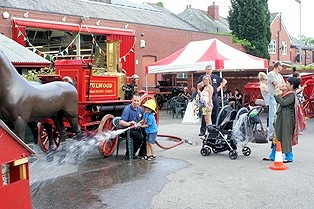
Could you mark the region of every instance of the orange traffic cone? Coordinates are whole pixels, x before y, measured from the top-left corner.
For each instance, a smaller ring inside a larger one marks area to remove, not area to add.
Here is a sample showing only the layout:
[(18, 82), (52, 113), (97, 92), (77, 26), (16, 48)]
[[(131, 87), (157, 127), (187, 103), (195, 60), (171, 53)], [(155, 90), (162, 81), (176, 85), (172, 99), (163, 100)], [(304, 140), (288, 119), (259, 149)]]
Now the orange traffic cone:
[(270, 169), (275, 170), (284, 170), (288, 169), (288, 167), (284, 165), (282, 155), (281, 143), (279, 141), (277, 142), (276, 143), (276, 152), (274, 164), (270, 166)]

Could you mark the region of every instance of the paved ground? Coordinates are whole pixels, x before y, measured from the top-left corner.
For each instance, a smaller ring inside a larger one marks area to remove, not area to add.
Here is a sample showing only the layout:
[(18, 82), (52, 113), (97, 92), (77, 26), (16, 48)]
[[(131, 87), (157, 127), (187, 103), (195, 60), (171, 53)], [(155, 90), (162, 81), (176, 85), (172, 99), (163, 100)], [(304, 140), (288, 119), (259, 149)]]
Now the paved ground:
[[(152, 162), (141, 160), (134, 160), (131, 165), (122, 155), (124, 152), (123, 148), (119, 157), (102, 158), (94, 145), (85, 145), (86, 150), (84, 161), (79, 165), (74, 165), (70, 154), (65, 166), (57, 166), (55, 162), (48, 164), (42, 158), (36, 163), (31, 166), (31, 172), (33, 208), (111, 208), (115, 209), (124, 208), (138, 208), (166, 209), (181, 208), (188, 209), (211, 208), (215, 209), (238, 208), (244, 209), (259, 208), (313, 208), (312, 203), (314, 198), (313, 183), (314, 164), (312, 160), (314, 146), (313, 141), (313, 119), (308, 120), (308, 127), (300, 139), (300, 144), (294, 147), (295, 162), (288, 164), (288, 171), (275, 171), (268, 169), (273, 163), (260, 160), (269, 154), (270, 144), (249, 143), (252, 153), (248, 157), (241, 154), (241, 149), (237, 160), (230, 160), (227, 152), (215, 154), (205, 157), (200, 155), (201, 141), (198, 137), (199, 124), (181, 124), (182, 119), (174, 119), (165, 111), (160, 111), (160, 118), (159, 133), (182, 137), (186, 143), (169, 150), (165, 150), (157, 147), (157, 159)], [(173, 143), (159, 137), (160, 142), (166, 145)]]

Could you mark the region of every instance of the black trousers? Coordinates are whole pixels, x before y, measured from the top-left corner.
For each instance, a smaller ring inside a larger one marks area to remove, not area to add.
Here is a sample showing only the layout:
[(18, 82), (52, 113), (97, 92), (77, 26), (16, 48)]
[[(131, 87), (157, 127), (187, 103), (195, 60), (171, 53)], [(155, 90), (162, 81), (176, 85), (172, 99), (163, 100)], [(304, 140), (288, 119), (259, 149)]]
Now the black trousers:
[[(134, 156), (137, 152), (139, 150), (138, 156), (145, 156), (146, 154), (146, 134), (144, 130), (145, 129), (130, 129), (130, 136), (133, 140), (133, 154)], [(126, 155), (128, 155), (128, 146), (127, 149)]]

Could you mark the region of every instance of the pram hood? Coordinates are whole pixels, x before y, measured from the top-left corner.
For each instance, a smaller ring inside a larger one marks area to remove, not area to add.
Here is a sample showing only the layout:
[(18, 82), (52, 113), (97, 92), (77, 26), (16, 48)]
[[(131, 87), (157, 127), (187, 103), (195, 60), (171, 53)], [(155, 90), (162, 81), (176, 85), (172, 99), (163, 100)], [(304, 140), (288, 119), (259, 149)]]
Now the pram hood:
[(233, 122), (236, 116), (236, 110), (231, 107), (230, 105), (225, 105), (220, 111), (218, 115), (216, 123), (216, 127), (222, 127), (226, 125), (228, 123)]

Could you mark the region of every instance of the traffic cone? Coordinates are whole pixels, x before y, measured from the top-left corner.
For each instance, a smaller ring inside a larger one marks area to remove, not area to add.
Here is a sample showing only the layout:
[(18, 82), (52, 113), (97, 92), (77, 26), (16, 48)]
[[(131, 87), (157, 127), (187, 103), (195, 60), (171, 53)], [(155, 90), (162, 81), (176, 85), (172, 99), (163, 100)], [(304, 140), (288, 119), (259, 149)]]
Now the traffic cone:
[(275, 157), (274, 164), (270, 166), (270, 169), (275, 170), (284, 170), (288, 169), (288, 167), (284, 165), (283, 160), (282, 153), (281, 144), (278, 140), (278, 142), (276, 142), (276, 152)]

